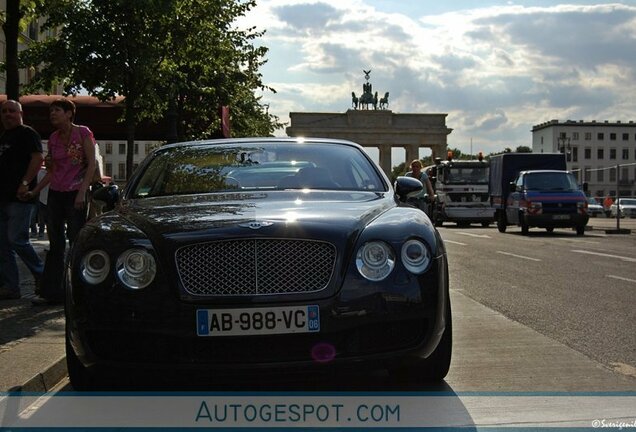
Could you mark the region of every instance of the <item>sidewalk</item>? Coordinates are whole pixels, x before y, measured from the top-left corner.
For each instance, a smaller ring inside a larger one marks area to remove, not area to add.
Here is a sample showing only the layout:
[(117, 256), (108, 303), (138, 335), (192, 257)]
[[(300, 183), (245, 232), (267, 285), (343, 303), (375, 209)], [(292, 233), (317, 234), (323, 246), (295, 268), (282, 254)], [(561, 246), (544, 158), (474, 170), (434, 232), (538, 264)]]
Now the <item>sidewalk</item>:
[[(21, 288), (22, 298), (17, 300), (0, 300), (0, 392), (19, 389), (31, 392), (42, 392), (49, 389), (66, 375), (66, 367), (64, 353), (64, 313), (62, 305), (51, 307), (33, 307), (30, 300), (35, 297), (33, 278), (20, 259), (17, 258), (21, 279)], [(43, 260), (48, 246), (48, 241), (31, 239), (32, 243)]]
[[(0, 302), (0, 392), (21, 390), (27, 392), (43, 392), (48, 390), (66, 376), (66, 370), (64, 340), (64, 315), (63, 306), (45, 307), (33, 307), (30, 301), (34, 296), (34, 285), (32, 277), (18, 257), (18, 262), (22, 278), (22, 298), (18, 300), (4, 300)], [(590, 218), (587, 228), (587, 232), (604, 234), (604, 230), (616, 228), (616, 220), (603, 217)], [(632, 229), (631, 236), (636, 236), (636, 219), (624, 219), (620, 221), (620, 228)], [(34, 246), (43, 259), (48, 245), (48, 241), (32, 240)]]

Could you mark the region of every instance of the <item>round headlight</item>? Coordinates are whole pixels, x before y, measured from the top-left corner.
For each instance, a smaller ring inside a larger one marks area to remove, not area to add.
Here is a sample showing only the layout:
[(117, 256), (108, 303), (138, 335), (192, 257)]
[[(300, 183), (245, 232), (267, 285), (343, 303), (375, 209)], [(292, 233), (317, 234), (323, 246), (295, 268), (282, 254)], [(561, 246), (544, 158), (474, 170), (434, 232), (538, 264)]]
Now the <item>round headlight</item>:
[(98, 284), (104, 281), (108, 275), (110, 267), (110, 259), (107, 253), (101, 250), (93, 250), (84, 255), (81, 262), (81, 273), (82, 277), (87, 283), (94, 284)]
[(422, 242), (418, 240), (409, 240), (402, 246), (401, 253), (402, 261), (407, 270), (416, 274), (420, 274), (426, 271), (431, 261), (431, 255), (426, 245)]
[(367, 279), (373, 281), (380, 281), (384, 279), (390, 274), (394, 267), (395, 263), (395, 256), (391, 247), (386, 243), (379, 241), (375, 241), (364, 244), (358, 251), (356, 258), (356, 266), (361, 275)]
[(156, 263), (154, 258), (150, 253), (143, 249), (130, 249), (120, 255), (117, 262), (116, 272), (121, 282), (129, 288), (134, 289), (141, 289), (146, 287), (153, 281), (156, 274)]

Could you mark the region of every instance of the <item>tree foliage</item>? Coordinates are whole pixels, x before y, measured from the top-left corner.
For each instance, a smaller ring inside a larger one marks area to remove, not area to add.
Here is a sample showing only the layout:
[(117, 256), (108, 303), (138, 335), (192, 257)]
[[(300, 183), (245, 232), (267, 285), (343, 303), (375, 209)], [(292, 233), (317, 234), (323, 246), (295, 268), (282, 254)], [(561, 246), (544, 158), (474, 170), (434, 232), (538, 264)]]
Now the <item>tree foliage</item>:
[(530, 153), (532, 152), (532, 148), (527, 146), (518, 146), (515, 150), (515, 152), (522, 153)]
[(261, 34), (254, 29), (236, 29), (234, 22), (255, 5), (255, 0), (45, 0), (43, 15), (49, 16), (45, 27), (59, 28), (59, 38), (41, 42), (26, 52), (23, 58), (26, 65), (40, 65), (31, 89), (46, 89), (56, 82), (62, 82), (66, 93), (75, 94), (84, 89), (103, 100), (119, 95), (124, 96), (124, 116), (127, 129), (127, 174), (132, 172), (135, 126), (143, 119), (159, 120), (168, 119), (173, 141), (211, 137), (219, 127), (218, 108), (223, 105), (230, 106), (234, 133), (239, 136), (245, 131), (259, 135), (269, 133), (279, 127), (278, 120), (264, 111), (254, 91), (272, 90), (263, 84), (258, 70), (268, 49), (252, 45)]

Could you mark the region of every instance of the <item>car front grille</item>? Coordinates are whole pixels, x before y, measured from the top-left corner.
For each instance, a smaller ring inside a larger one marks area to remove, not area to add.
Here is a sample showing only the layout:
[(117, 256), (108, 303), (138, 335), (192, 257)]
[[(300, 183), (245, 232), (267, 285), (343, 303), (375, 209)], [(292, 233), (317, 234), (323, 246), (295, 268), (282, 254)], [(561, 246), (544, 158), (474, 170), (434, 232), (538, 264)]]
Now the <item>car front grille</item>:
[(462, 203), (485, 202), (489, 202), (489, 193), (453, 193), (449, 195), (450, 199), (454, 204), (455, 202)]
[(250, 239), (209, 242), (182, 247), (176, 253), (176, 260), (179, 276), (186, 291), (190, 294), (204, 296), (246, 296), (303, 293), (315, 292), (325, 289), (328, 285), (333, 273), (336, 259), (336, 250), (332, 244), (320, 241), (280, 239)]

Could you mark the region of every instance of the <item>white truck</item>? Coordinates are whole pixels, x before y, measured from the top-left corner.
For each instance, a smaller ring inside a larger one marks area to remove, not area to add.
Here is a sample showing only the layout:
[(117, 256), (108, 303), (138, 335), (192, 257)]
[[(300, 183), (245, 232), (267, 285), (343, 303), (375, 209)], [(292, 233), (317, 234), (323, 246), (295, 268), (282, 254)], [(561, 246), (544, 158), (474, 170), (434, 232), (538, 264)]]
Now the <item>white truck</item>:
[(460, 226), (467, 226), (472, 223), (480, 223), (484, 228), (494, 222), (494, 208), (490, 205), (489, 194), (489, 163), (480, 155), (477, 160), (453, 160), (450, 154), (447, 160), (436, 159), (435, 164), (426, 168), (426, 172), (430, 179), (437, 198), (432, 205), (432, 219), (436, 226), (442, 226), (444, 222), (453, 222)]

